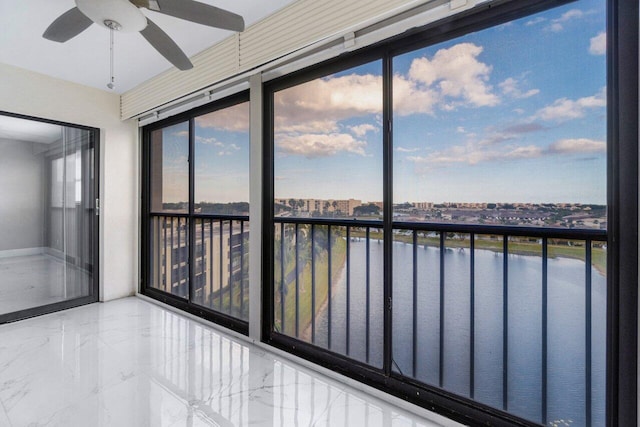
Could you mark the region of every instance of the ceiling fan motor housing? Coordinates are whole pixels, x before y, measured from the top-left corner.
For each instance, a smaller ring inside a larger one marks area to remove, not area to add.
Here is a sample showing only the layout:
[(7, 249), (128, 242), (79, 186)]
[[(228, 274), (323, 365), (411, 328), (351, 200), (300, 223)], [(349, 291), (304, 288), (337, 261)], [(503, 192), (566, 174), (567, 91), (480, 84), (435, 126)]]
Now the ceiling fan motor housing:
[[(109, 29), (116, 29), (122, 32), (139, 32), (146, 28), (147, 24), (147, 20), (144, 14), (134, 5), (127, 0), (76, 0), (76, 5), (81, 12), (94, 22)], [(116, 24), (121, 28), (112, 28)]]

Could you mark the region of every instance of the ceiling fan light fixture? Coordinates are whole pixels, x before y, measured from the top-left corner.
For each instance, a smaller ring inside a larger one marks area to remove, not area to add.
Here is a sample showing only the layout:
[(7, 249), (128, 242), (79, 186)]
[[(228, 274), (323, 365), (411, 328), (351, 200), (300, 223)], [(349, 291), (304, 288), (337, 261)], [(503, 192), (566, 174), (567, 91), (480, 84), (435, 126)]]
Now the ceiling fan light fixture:
[(105, 26), (111, 30), (118, 31), (122, 30), (122, 26), (117, 22), (113, 20), (108, 19), (103, 22)]
[(140, 9), (127, 0), (76, 0), (76, 5), (81, 12), (94, 22), (103, 24), (107, 28), (111, 28), (105, 23), (110, 22), (117, 22), (120, 26), (119, 32), (138, 32), (146, 28), (147, 24), (147, 19)]

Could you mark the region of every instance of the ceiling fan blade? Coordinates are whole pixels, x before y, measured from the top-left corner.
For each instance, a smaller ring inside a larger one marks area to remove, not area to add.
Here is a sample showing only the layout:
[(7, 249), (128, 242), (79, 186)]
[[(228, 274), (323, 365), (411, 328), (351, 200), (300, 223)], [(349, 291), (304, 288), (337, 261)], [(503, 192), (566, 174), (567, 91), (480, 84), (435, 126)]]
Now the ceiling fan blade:
[(148, 23), (147, 27), (140, 32), (147, 41), (163, 56), (176, 67), (181, 70), (187, 70), (193, 68), (193, 65), (185, 54), (171, 38), (161, 29), (157, 25), (147, 18)]
[(61, 42), (65, 42), (79, 34), (91, 25), (93, 22), (76, 7), (74, 7), (60, 16), (47, 28), (43, 34), (44, 38), (52, 41)]
[(245, 26), (243, 17), (236, 14), (216, 7), (192, 0), (156, 0), (160, 9), (151, 8), (151, 10), (168, 15), (189, 21), (213, 27), (236, 31), (243, 31)]

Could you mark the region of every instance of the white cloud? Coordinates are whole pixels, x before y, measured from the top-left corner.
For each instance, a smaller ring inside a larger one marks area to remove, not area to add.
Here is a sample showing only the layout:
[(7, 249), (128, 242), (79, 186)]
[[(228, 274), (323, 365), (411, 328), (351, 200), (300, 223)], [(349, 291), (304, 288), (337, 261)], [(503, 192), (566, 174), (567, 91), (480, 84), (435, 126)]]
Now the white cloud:
[(189, 136), (189, 132), (185, 130), (186, 131), (181, 131), (175, 132), (172, 134), (173, 136), (182, 137), (187, 137)]
[(349, 129), (354, 135), (358, 137), (362, 137), (366, 135), (367, 132), (377, 131), (376, 127), (370, 124), (363, 124), (358, 125), (354, 126), (351, 126)]
[(407, 159), (416, 164), (419, 170), (426, 170), (433, 167), (449, 166), (459, 164), (476, 165), (480, 163), (492, 162), (508, 160), (525, 159), (540, 157), (543, 153), (542, 149), (536, 145), (520, 146), (506, 146), (499, 149), (493, 148), (489, 148), (476, 144), (471, 143), (463, 146), (455, 146), (443, 151), (435, 152), (423, 157), (417, 156), (411, 156)]
[(245, 102), (200, 116), (195, 119), (196, 127), (211, 128), (227, 131), (232, 131), (249, 132), (249, 103)]
[(458, 126), (456, 129), (457, 132), (460, 133), (466, 133), (465, 128), (461, 126)]
[(334, 133), (330, 134), (306, 134), (291, 136), (293, 135), (278, 135), (276, 138), (276, 145), (279, 152), (290, 155), (299, 155), (308, 158), (315, 158), (332, 156), (341, 152), (345, 152), (365, 156), (365, 149), (368, 144), (364, 141), (356, 140), (352, 135), (341, 133)]
[(606, 55), (606, 47), (607, 43), (606, 38), (606, 32), (600, 32), (599, 34), (590, 39), (590, 43), (589, 52), (593, 55)]
[(288, 123), (290, 120), (280, 118), (280, 125), (276, 127), (276, 131), (280, 133), (324, 133), (337, 132), (339, 128), (336, 120), (315, 120), (297, 123)]
[(337, 122), (349, 118), (382, 113), (382, 76), (350, 74), (346, 76), (318, 79), (274, 93), (274, 99), (276, 132), (299, 132), (303, 133), (318, 132), (335, 132), (337, 128)]
[[(450, 48), (438, 50), (431, 58), (425, 57), (414, 59), (407, 75), (393, 75), (394, 113), (404, 116), (414, 114), (432, 114), (437, 109), (452, 110), (461, 106), (478, 107), (497, 105), (500, 101), (489, 82), (492, 67), (478, 60), (484, 48), (471, 43), (461, 43)], [(338, 133), (340, 128), (339, 121), (372, 115), (380, 116), (382, 112), (382, 76), (370, 74), (351, 74), (337, 77), (329, 76), (276, 92), (274, 98), (276, 133)], [(357, 137), (362, 137), (371, 129), (354, 127), (349, 129)]]
[(196, 142), (201, 143), (207, 145), (211, 145), (219, 147), (224, 147), (224, 144), (213, 137), (208, 137), (208, 138), (197, 135), (196, 134), (195, 140), (196, 138)]
[(602, 153), (606, 151), (606, 142), (582, 138), (562, 139), (550, 144), (547, 148), (536, 145), (519, 145), (515, 144), (487, 145), (480, 142), (470, 142), (464, 145), (455, 146), (423, 156), (408, 156), (408, 160), (414, 163), (418, 172), (424, 172), (432, 168), (456, 165), (476, 165), (482, 163), (499, 162), (532, 159), (548, 156)]
[(513, 98), (518, 99), (525, 99), (536, 95), (540, 93), (540, 89), (531, 89), (527, 91), (522, 91), (519, 86), (520, 82), (515, 79), (510, 77), (505, 80), (498, 85), (504, 94)]
[(404, 153), (411, 153), (416, 152), (420, 150), (419, 148), (407, 148), (399, 146), (396, 149), (396, 151)]
[(551, 21), (551, 25), (546, 28), (553, 32), (559, 32), (563, 30), (564, 26), (563, 24), (573, 20), (582, 18), (586, 13), (578, 9), (572, 9), (562, 14), (559, 19), (558, 18)]
[(237, 150), (241, 150), (241, 148), (237, 145), (234, 143), (232, 143), (228, 145), (228, 148), (234, 150), (239, 151)]
[(415, 114), (432, 114), (440, 99), (440, 95), (436, 89), (420, 85), (416, 82), (411, 80), (404, 76), (398, 74), (393, 76), (393, 107), (395, 113), (404, 116)]
[(578, 138), (576, 139), (563, 139), (555, 142), (549, 146), (548, 151), (550, 153), (564, 154), (585, 153), (606, 152), (606, 144), (604, 141), (600, 141), (584, 138)]
[(546, 21), (546, 18), (539, 16), (530, 20), (525, 23), (526, 26), (531, 26), (539, 24)]
[(439, 49), (431, 59), (424, 57), (415, 59), (412, 63), (408, 74), (411, 81), (430, 87), (437, 88), (440, 100), (454, 108), (458, 105), (468, 105), (476, 107), (487, 106), (494, 106), (499, 103), (499, 99), (492, 91), (492, 87), (487, 83), (492, 70), (492, 67), (476, 59), (483, 52), (483, 47), (470, 43), (461, 43), (447, 49)]
[(537, 111), (533, 118), (548, 121), (562, 122), (583, 117), (589, 109), (606, 107), (606, 95), (604, 87), (600, 92), (592, 96), (572, 100), (565, 98), (558, 99), (552, 104)]
[(497, 131), (491, 131), (491, 133), (482, 139), (478, 141), (478, 145), (494, 145), (517, 139), (522, 135), (541, 131), (545, 129), (543, 126), (537, 123), (531, 123), (526, 122), (522, 123), (518, 123)]

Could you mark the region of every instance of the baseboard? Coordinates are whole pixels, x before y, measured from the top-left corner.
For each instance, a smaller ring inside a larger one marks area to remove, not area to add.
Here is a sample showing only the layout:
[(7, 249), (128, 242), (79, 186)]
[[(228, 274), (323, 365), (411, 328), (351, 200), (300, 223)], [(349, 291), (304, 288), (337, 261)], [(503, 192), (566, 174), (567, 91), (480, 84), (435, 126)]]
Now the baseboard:
[(40, 247), (35, 247), (33, 248), (28, 248), (16, 249), (4, 250), (0, 251), (0, 258), (11, 258), (15, 257), (26, 256), (39, 255), (45, 253), (50, 248)]

